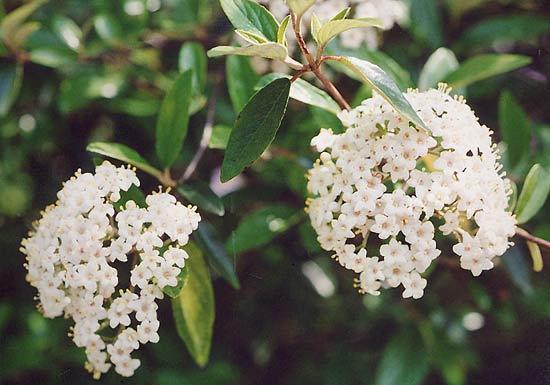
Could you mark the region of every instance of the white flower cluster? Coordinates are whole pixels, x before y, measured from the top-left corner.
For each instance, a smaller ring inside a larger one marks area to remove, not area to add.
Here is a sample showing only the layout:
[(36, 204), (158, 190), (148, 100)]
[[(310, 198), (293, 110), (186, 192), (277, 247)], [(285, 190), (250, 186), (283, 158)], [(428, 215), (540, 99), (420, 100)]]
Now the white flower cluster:
[[(351, 6), (352, 11), (349, 18), (378, 18), (382, 20), (383, 24), (383, 30), (390, 30), (396, 23), (404, 23), (408, 17), (408, 8), (405, 2), (398, 0), (326, 0), (319, 1), (304, 15), (305, 27), (309, 26), (309, 18), (313, 12), (322, 20), (328, 20), (342, 10)], [(341, 34), (341, 42), (344, 47), (353, 48), (357, 48), (365, 43), (371, 49), (376, 49), (378, 45), (378, 34), (375, 28), (361, 28), (348, 31)], [(288, 13), (288, 7), (284, 0), (260, 0), (260, 2), (268, 6), (271, 12), (279, 19), (284, 18)]]
[[(121, 191), (126, 191), (133, 185), (140, 186), (134, 170), (122, 167), (118, 168), (108, 162), (96, 167), (95, 174), (77, 172), (57, 194), (58, 201), (44, 210), (29, 237), (23, 240), (21, 250), (26, 256), (27, 279), (38, 291), (39, 308), (45, 317), (52, 318), (63, 315), (75, 321), (70, 334), (76, 346), (85, 348), (87, 359), (86, 367), (97, 378), (114, 364), (116, 372), (123, 376), (131, 376), (141, 363), (130, 355), (141, 344), (159, 341), (156, 300), (163, 297), (162, 289), (166, 286), (175, 286), (188, 254), (180, 247), (187, 243), (190, 234), (196, 229), (201, 218), (194, 207), (185, 207), (168, 193), (159, 192), (146, 196), (147, 208), (140, 208), (131, 199), (117, 212), (114, 205), (121, 197)], [(130, 270), (130, 282), (120, 282), (119, 269)]]
[[(339, 117), (348, 129), (339, 136), (324, 128), (311, 142), (321, 154), (308, 175), (308, 191), (315, 196), (307, 201), (307, 209), (323, 249), (335, 252), (334, 256), (341, 265), (359, 274), (358, 285), (361, 292), (378, 295), (380, 287), (404, 286), (403, 297), (420, 298), (427, 283), (421, 276), (441, 253), (434, 239), (437, 231), (456, 240), (452, 250), (460, 256), (460, 266), (476, 275), (493, 267), (493, 257), (502, 255), (509, 246), (509, 238), (515, 234), (515, 219), (507, 210), (511, 184), (500, 171), (499, 156), (491, 140), (491, 132), (485, 125), (480, 125), (476, 116), (462, 98), (452, 98), (444, 85), (425, 92), (410, 91), (404, 95), (426, 124), (429, 130), (419, 129), (398, 114), (390, 104), (377, 94), (353, 110), (342, 112)], [(376, 254), (367, 257), (367, 240), (371, 232), (378, 240), (370, 238), (368, 244), (380, 245)]]

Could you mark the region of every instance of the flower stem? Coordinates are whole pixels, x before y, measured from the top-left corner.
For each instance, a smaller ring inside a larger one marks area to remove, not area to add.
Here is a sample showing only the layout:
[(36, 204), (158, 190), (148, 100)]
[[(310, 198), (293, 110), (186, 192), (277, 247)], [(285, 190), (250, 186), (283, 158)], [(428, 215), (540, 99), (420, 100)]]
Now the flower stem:
[(549, 250), (550, 250), (550, 242), (541, 238), (535, 236), (523, 229), (518, 227), (516, 230), (516, 235), (526, 240), (537, 244)]

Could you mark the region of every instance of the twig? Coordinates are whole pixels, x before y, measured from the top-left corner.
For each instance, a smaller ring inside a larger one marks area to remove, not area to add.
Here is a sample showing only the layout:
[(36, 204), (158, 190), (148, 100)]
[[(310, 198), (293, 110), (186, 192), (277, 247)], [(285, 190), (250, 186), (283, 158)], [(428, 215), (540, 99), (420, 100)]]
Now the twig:
[(351, 110), (351, 107), (329, 79), (321, 72), (320, 68), (317, 68), (312, 71), (317, 77), (321, 82), (329, 94), (333, 97), (340, 107), (346, 110)]
[(516, 235), (526, 240), (537, 244), (545, 248), (550, 250), (550, 242), (541, 238), (535, 236), (523, 229), (518, 227), (516, 230)]
[(216, 84), (213, 93), (209, 102), (205, 123), (202, 136), (199, 147), (192, 160), (187, 167), (183, 174), (178, 180), (178, 184), (182, 183), (189, 179), (194, 173), (208, 146), (212, 133), (214, 123), (216, 106), (218, 93), (218, 88)]

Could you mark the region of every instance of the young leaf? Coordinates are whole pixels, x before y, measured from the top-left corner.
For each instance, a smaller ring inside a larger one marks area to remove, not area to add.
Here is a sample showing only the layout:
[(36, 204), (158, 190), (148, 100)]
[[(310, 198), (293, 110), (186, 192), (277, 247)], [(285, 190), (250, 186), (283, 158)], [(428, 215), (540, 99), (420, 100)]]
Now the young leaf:
[(251, 32), (238, 29), (234, 31), (242, 38), (246, 41), (254, 45), (257, 44), (261, 44), (266, 43), (269, 41), (264, 37)]
[(485, 54), (472, 57), (463, 63), (454, 71), (445, 77), (444, 81), (454, 88), (464, 87), (475, 82), (525, 66), (531, 63), (532, 59), (526, 56), (506, 54)]
[(426, 128), (425, 124), (417, 114), (391, 78), (379, 67), (369, 62), (352, 57), (342, 57), (339, 61), (345, 65), (358, 75), (362, 81), (369, 85), (390, 103), (400, 114), (418, 127)]
[(197, 181), (195, 182), (186, 182), (185, 184), (178, 186), (177, 191), (187, 200), (191, 203), (196, 205), (201, 209), (219, 216), (223, 216), (225, 212), (223, 202), (209, 187), (206, 183)]
[(250, 98), (254, 93), (254, 87), (259, 79), (259, 76), (251, 67), (249, 58), (240, 56), (229, 56), (226, 60), (226, 75), (229, 95), (235, 111), (237, 114), (242, 110)]
[(381, 20), (374, 18), (363, 18), (359, 19), (352, 19), (332, 20), (328, 22), (321, 26), (316, 35), (317, 37), (317, 41), (320, 46), (325, 46), (330, 40), (343, 32), (356, 28), (375, 27), (382, 28), (383, 24)]
[(162, 177), (162, 172), (151, 165), (133, 149), (125, 145), (118, 143), (96, 142), (92, 142), (86, 147), (87, 151), (103, 155), (130, 164), (143, 171), (157, 178), (157, 179)]
[(286, 0), (286, 2), (289, 8), (293, 13), (297, 15), (301, 15), (309, 9), (316, 1), (317, 0)]
[(438, 86), (436, 85), (443, 80), (448, 75), (459, 67), (459, 63), (456, 57), (452, 51), (443, 47), (441, 47), (432, 53), (421, 70), (418, 82), (418, 87), (420, 91), (424, 91)]
[(187, 134), (189, 115), (189, 107), (191, 102), (192, 92), (192, 71), (188, 70), (178, 76), (172, 86), (167, 93), (162, 103), (159, 114), (156, 127), (156, 152), (164, 167), (170, 167), (177, 158), (181, 150), (183, 142)]
[(235, 262), (230, 258), (225, 249), (223, 244), (220, 240), (218, 235), (214, 227), (209, 222), (202, 220), (199, 224), (198, 230), (194, 234), (197, 241), (206, 255), (210, 266), (234, 288), (239, 290), (240, 286), (239, 281), (235, 269)]
[[(334, 114), (338, 114), (341, 110), (337, 103), (324, 91), (312, 85), (308, 82), (302, 79), (296, 79), (291, 85), (290, 94), (290, 98), (300, 101), (306, 104), (312, 105), (326, 110)], [(266, 75), (261, 78), (256, 87), (258, 90), (267, 84), (278, 78), (291, 78), (288, 75), (276, 73), (272, 73)]]
[(509, 91), (505, 91), (501, 93), (499, 103), (499, 125), (506, 145), (508, 159), (512, 167), (516, 166), (529, 152), (531, 137), (531, 127), (527, 116), (517, 101)]
[(255, 56), (284, 61), (288, 54), (287, 49), (284, 45), (276, 43), (263, 43), (245, 47), (223, 46), (214, 47), (207, 52), (208, 57), (216, 57), (228, 55)]
[(540, 209), (544, 204), (550, 190), (550, 179), (545, 169), (539, 164), (535, 164), (529, 172), (526, 178), (515, 209), (516, 219), (519, 224), (525, 223), (538, 213)]
[(23, 65), (12, 63), (0, 63), (0, 117), (6, 116), (16, 99), (20, 89), (23, 76)]
[(286, 37), (286, 30), (288, 26), (290, 19), (290, 15), (287, 15), (283, 20), (280, 25), (277, 34), (277, 43), (282, 44), (286, 47), (287, 46)]
[(188, 278), (184, 288), (177, 298), (172, 299), (172, 307), (177, 333), (184, 342), (190, 354), (198, 365), (204, 367), (208, 361), (210, 352), (215, 314), (214, 295), (209, 271), (202, 254), (199, 248), (192, 243), (188, 243), (185, 248), (190, 258), (185, 262), (188, 269)]
[(16, 46), (13, 41), (19, 30), (27, 18), (33, 13), (42, 5), (47, 1), (45, 0), (35, 0), (21, 6), (8, 14), (3, 18), (0, 24), (0, 32), (3, 38), (8, 42), (12, 43), (12, 45)]
[(221, 179), (224, 183), (236, 176), (261, 155), (273, 140), (285, 113), (288, 101), (291, 83), (287, 78), (275, 80), (256, 93), (245, 106), (236, 121), (230, 136), (221, 170)]
[(300, 213), (293, 208), (285, 205), (275, 205), (266, 207), (247, 216), (242, 219), (237, 228), (230, 236), (226, 243), (226, 249), (231, 253), (235, 254), (244, 252), (264, 245), (268, 243), (277, 236), (285, 232), (292, 226), (296, 224), (301, 218)]
[(399, 334), (395, 335), (387, 345), (382, 355), (381, 361), (378, 366), (374, 382), (375, 385), (415, 385), (423, 383), (424, 380), (428, 373), (429, 366), (428, 357), (428, 353), (421, 336), (416, 329), (410, 327), (402, 330)]
[(161, 290), (171, 298), (177, 298), (181, 293), (187, 282), (189, 275), (188, 268), (186, 264), (181, 270), (177, 278), (177, 285), (175, 286), (166, 286)]
[(221, 7), (233, 26), (237, 29), (251, 32), (264, 37), (269, 41), (274, 42), (277, 40), (277, 33), (279, 25), (275, 18), (266, 8), (252, 0), (220, 0)]
[(319, 42), (318, 33), (321, 28), (322, 25), (320, 21), (315, 13), (312, 13), (311, 17), (311, 21), (310, 32), (314, 39), (317, 43)]
[(526, 241), (533, 263), (533, 271), (538, 272), (542, 271), (543, 267), (543, 261), (541, 251), (539, 245), (533, 242), (529, 241)]
[(337, 20), (341, 20), (346, 19), (349, 14), (351, 10), (351, 7), (347, 7), (339, 12), (334, 16), (331, 19), (331, 21)]
[(193, 91), (194, 95), (202, 95), (206, 84), (207, 70), (207, 59), (205, 51), (202, 45), (196, 42), (188, 42), (183, 44), (180, 50), (178, 66), (179, 72), (184, 72), (188, 70), (192, 70), (192, 75)]

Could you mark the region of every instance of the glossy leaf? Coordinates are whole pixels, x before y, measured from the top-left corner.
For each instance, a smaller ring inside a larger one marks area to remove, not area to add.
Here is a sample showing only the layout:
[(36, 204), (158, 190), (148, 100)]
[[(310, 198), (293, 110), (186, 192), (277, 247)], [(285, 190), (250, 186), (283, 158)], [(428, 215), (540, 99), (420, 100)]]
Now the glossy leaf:
[(265, 37), (268, 41), (275, 42), (277, 39), (277, 33), (279, 25), (275, 18), (266, 8), (252, 0), (219, 0), (223, 10), (235, 29), (239, 29), (258, 34)]
[[(18, 31), (21, 27), (27, 18), (48, 0), (35, 0), (23, 5), (6, 15), (2, 20), (0, 24), (0, 31), (3, 38), (12, 43), (13, 43), (13, 38), (17, 35)], [(15, 46), (16, 44), (11, 44)]]
[(226, 60), (226, 74), (228, 90), (233, 107), (236, 113), (240, 112), (254, 93), (254, 87), (259, 80), (259, 76), (251, 67), (249, 58), (240, 56), (229, 56)]
[(186, 245), (185, 249), (189, 255), (186, 264), (188, 271), (188, 278), (184, 288), (177, 298), (172, 299), (172, 307), (177, 333), (184, 342), (190, 354), (198, 365), (202, 367), (205, 366), (209, 359), (215, 314), (214, 294), (209, 271), (201, 251), (196, 245), (190, 243)]
[(180, 50), (179, 55), (178, 68), (180, 72), (184, 72), (188, 70), (192, 70), (193, 91), (195, 95), (202, 95), (205, 89), (207, 73), (207, 59), (205, 51), (202, 45), (196, 42), (188, 42), (183, 44)]
[(192, 96), (192, 71), (188, 70), (178, 76), (172, 86), (167, 93), (162, 103), (159, 114), (156, 127), (156, 152), (164, 167), (170, 167), (175, 161), (180, 153), (185, 138), (187, 134), (189, 117), (189, 108)]
[(103, 155), (130, 164), (143, 171), (157, 178), (162, 177), (162, 172), (149, 164), (141, 155), (131, 148), (125, 145), (118, 143), (94, 142), (88, 145), (86, 149), (90, 152)]
[(428, 353), (421, 336), (416, 329), (410, 327), (403, 330), (392, 338), (385, 348), (375, 376), (374, 385), (415, 385), (423, 383), (428, 373), (429, 366), (428, 357)]
[(507, 157), (512, 167), (516, 166), (524, 157), (528, 156), (529, 152), (531, 137), (531, 130), (530, 123), (526, 114), (512, 94), (508, 91), (501, 92), (499, 103), (499, 124), (503, 138), (506, 143), (506, 147)]
[(53, 21), (52, 24), (54, 31), (59, 38), (69, 47), (74, 50), (76, 50), (80, 47), (82, 36), (82, 32), (76, 23), (72, 20), (66, 17), (62, 16), (56, 16)]
[(223, 201), (209, 188), (208, 184), (198, 181), (193, 182), (186, 182), (178, 187), (177, 190), (187, 201), (198, 206), (202, 210), (212, 213), (219, 216), (223, 216), (225, 212)]
[(235, 269), (235, 260), (230, 258), (214, 227), (209, 222), (202, 220), (199, 224), (199, 228), (194, 234), (198, 242), (208, 259), (210, 266), (234, 288), (239, 290), (240, 286), (239, 281)]
[(284, 61), (288, 54), (285, 46), (277, 43), (263, 43), (245, 47), (223, 46), (214, 47), (208, 51), (208, 57), (216, 57), (228, 55), (254, 56)]
[[(341, 110), (337, 103), (324, 91), (312, 85), (308, 82), (302, 79), (297, 79), (291, 84), (290, 97), (301, 102), (321, 108), (337, 115)], [(290, 79), (290, 76), (284, 74), (272, 73), (262, 77), (258, 83), (256, 88), (261, 89), (267, 84), (278, 78), (286, 78)]]
[(443, 81), (447, 75), (454, 71), (459, 67), (459, 63), (456, 57), (452, 51), (443, 47), (441, 47), (432, 53), (421, 70), (418, 82), (418, 87), (421, 92), (432, 88), (436, 88), (439, 82)]
[(273, 140), (285, 113), (288, 102), (291, 83), (287, 78), (275, 80), (256, 93), (245, 106), (236, 121), (229, 139), (221, 169), (221, 178), (222, 182), (228, 181), (239, 174), (248, 166), (261, 156)]
[(426, 128), (425, 124), (416, 113), (413, 108), (406, 99), (393, 80), (379, 67), (369, 62), (352, 57), (343, 57), (340, 61), (360, 77), (362, 81), (369, 85), (391, 104), (396, 110), (400, 114), (418, 127)]
[(286, 0), (286, 2), (289, 8), (293, 13), (297, 15), (301, 15), (305, 12), (312, 6), (313, 6), (316, 1), (317, 0)]
[(322, 25), (320, 29), (318, 30), (316, 35), (318, 44), (322, 46), (326, 45), (330, 40), (342, 33), (351, 29), (359, 28), (374, 27), (382, 28), (383, 24), (381, 20), (374, 18), (362, 18), (360, 19), (350, 19), (332, 20)]
[(189, 277), (189, 270), (186, 264), (181, 270), (177, 277), (177, 286), (166, 286), (161, 290), (172, 299), (176, 298), (180, 295), (186, 284)]
[(277, 236), (285, 232), (292, 226), (298, 222), (301, 217), (299, 213), (294, 208), (284, 205), (272, 205), (259, 210), (243, 218), (236, 229), (230, 236), (226, 243), (226, 248), (230, 253), (237, 254), (262, 246), (268, 243)]
[(547, 171), (539, 164), (535, 164), (529, 172), (525, 180), (517, 202), (515, 211), (516, 219), (519, 224), (525, 223), (538, 213), (546, 201), (550, 188), (550, 178)]
[(0, 64), (0, 117), (5, 116), (9, 111), (12, 105), (18, 96), (21, 85), (23, 74), (23, 68), (21, 65), (13, 63)]
[(444, 81), (454, 88), (464, 87), (478, 81), (497, 75), (514, 70), (527, 65), (531, 63), (532, 59), (526, 56), (506, 54), (485, 54), (472, 57), (460, 65), (458, 69), (447, 75)]

